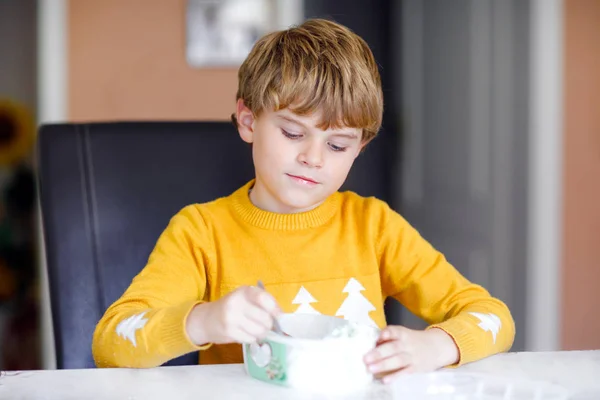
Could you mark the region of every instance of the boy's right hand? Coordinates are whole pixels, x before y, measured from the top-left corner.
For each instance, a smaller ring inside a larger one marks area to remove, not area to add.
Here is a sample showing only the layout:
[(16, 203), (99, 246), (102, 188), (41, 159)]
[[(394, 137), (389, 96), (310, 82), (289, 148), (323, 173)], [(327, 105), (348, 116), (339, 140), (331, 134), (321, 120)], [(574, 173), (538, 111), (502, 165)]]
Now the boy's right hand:
[(197, 345), (201, 345), (209, 343), (219, 344), (230, 343), (250, 343), (263, 339), (272, 328), (274, 319), (281, 311), (272, 295), (267, 292), (256, 287), (244, 286), (213, 302), (196, 305), (189, 314), (186, 323), (186, 331), (191, 340)]

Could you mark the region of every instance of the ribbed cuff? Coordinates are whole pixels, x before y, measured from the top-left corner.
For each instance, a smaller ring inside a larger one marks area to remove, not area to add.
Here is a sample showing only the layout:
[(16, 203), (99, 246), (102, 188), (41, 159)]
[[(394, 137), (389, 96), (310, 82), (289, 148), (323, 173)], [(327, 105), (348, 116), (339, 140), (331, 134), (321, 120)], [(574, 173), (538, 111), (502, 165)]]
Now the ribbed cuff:
[(439, 328), (448, 334), (453, 339), (459, 350), (459, 361), (456, 363), (449, 366), (450, 367), (457, 367), (466, 363), (473, 361), (477, 358), (477, 341), (475, 336), (473, 333), (473, 324), (463, 316), (457, 316), (441, 323), (432, 325), (425, 329)]
[(195, 306), (202, 303), (201, 301), (195, 301), (193, 302), (187, 302), (177, 306), (172, 307), (166, 310), (159, 327), (159, 337), (165, 353), (172, 356), (172, 358), (195, 351), (208, 349), (212, 344), (208, 344), (200, 346), (195, 345), (188, 336), (186, 329), (186, 321), (189, 314)]

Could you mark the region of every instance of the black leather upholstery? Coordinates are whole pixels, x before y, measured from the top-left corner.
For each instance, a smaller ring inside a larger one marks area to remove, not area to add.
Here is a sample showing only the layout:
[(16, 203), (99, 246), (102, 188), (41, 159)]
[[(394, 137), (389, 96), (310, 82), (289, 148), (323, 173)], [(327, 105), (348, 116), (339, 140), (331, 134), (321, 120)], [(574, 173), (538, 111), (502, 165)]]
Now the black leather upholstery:
[[(118, 123), (64, 124), (42, 126), (38, 138), (38, 160), (40, 195), (58, 368), (89, 368), (94, 366), (91, 350), (91, 341), (94, 329), (107, 307), (122, 294), (136, 274), (143, 268), (156, 241), (172, 216), (187, 204), (209, 201), (230, 194), (254, 176), (250, 147), (240, 139), (234, 127), (226, 122), (122, 122)], [(357, 161), (343, 189), (353, 190), (363, 195), (376, 195), (383, 199), (390, 187), (386, 182), (384, 143), (377, 139)], [(168, 365), (197, 364), (197, 354), (193, 353), (171, 361)]]
[[(254, 176), (250, 147), (240, 139), (234, 127), (226, 122), (202, 122), (194, 123), (152, 122), (148, 123), (111, 123), (50, 125), (41, 127), (38, 142), (39, 183), (58, 368), (88, 368), (94, 366), (91, 350), (91, 339), (96, 324), (108, 306), (119, 297), (143, 266), (158, 237), (172, 216), (187, 204), (207, 201), (229, 194)], [(167, 364), (196, 364), (198, 355), (194, 352)]]

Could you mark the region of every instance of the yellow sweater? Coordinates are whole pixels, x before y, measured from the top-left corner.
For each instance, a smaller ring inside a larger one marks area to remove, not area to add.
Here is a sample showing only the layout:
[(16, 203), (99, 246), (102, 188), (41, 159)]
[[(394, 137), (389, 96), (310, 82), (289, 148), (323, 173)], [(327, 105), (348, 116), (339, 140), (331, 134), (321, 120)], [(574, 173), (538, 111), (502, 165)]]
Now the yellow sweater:
[(97, 325), (93, 340), (93, 353), (97, 367), (152, 367), (199, 348), (201, 364), (242, 362), (241, 346), (236, 344), (198, 347), (191, 342), (185, 331), (186, 316), (196, 303), (217, 300), (242, 285), (253, 285), (262, 278), (267, 290), (276, 298), (284, 312), (317, 312), (385, 327), (384, 300), (392, 295), (412, 312), (434, 326), (440, 327), (453, 337), (459, 348), (461, 365), (506, 350), (512, 346), (515, 331), (513, 319), (506, 305), (494, 298), (483, 288), (468, 281), (405, 220), (380, 200), (362, 197), (352, 192), (336, 193), (314, 210), (297, 214), (275, 214), (258, 209), (249, 201), (248, 190), (254, 182), (250, 182), (231, 195), (208, 203), (187, 206), (174, 216), (156, 244), (147, 264), (120, 299), (111, 305)]

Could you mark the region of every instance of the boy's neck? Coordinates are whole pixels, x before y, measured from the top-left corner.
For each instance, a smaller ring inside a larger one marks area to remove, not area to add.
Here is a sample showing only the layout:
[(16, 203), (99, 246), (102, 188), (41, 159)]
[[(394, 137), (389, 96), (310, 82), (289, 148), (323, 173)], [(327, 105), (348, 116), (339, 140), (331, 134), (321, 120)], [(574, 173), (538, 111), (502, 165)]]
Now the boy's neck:
[(256, 186), (251, 192), (250, 189), (255, 182), (251, 181), (239, 189), (228, 198), (233, 208), (240, 219), (251, 225), (262, 229), (291, 231), (296, 230), (301, 230), (323, 226), (339, 211), (340, 207), (341, 195), (337, 192), (330, 196), (321, 204), (306, 212), (285, 213), (270, 211), (254, 204), (251, 198), (251, 194), (256, 194)]
[[(309, 207), (300, 209), (284, 206), (286, 205), (279, 204), (275, 201), (269, 201), (267, 196), (263, 194), (267, 191), (263, 189), (257, 181), (255, 181), (248, 191), (248, 196), (252, 204), (256, 207), (264, 211), (280, 214), (296, 214), (311, 211), (323, 204), (323, 201)], [(258, 186), (258, 190), (254, 189)]]

